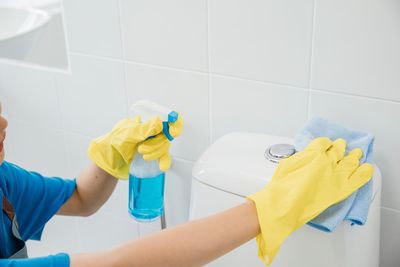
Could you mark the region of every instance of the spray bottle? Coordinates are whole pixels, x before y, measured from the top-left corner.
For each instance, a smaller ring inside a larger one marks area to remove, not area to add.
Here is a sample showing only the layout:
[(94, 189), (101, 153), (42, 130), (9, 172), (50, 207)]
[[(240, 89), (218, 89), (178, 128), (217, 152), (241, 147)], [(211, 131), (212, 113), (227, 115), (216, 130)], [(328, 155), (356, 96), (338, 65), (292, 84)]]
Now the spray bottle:
[[(137, 153), (134, 158), (130, 167), (129, 182), (129, 198), (128, 209), (131, 216), (140, 222), (146, 222), (153, 221), (161, 217), (162, 227), (165, 227), (164, 206), (164, 189), (165, 173), (159, 169), (159, 164), (158, 160), (144, 160), (141, 154)], [(163, 122), (163, 134), (165, 134), (168, 139), (173, 140), (169, 133), (169, 123), (175, 122), (178, 118), (178, 113), (170, 109), (146, 100), (142, 100), (132, 105), (131, 110), (134, 116), (140, 115), (142, 122), (146, 122), (152, 118), (158, 116)]]

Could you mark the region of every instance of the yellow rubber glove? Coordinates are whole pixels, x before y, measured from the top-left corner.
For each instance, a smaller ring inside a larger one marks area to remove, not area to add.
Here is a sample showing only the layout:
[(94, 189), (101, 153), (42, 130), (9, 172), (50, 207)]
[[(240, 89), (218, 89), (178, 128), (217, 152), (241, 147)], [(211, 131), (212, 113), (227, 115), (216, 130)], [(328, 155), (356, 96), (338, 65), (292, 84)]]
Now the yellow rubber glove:
[(101, 137), (94, 139), (89, 146), (88, 153), (89, 158), (98, 166), (115, 177), (121, 179), (128, 179), (130, 164), (137, 150), (137, 145), (145, 140), (150, 136), (154, 136), (162, 132), (162, 121), (158, 118), (154, 118), (147, 122), (142, 124), (139, 116), (132, 119), (125, 119), (116, 124), (112, 131)]
[(259, 258), (267, 265), (271, 264), (284, 240), (294, 231), (314, 218), (330, 206), (343, 200), (371, 179), (373, 172), (373, 166), (367, 163), (359, 166), (359, 161), (362, 155), (361, 149), (357, 148), (348, 153), (345, 157), (346, 140), (338, 139), (333, 142), (325, 136), (314, 140), (303, 150), (280, 162), (269, 184), (261, 191), (247, 197), (255, 202), (261, 231), (257, 238)]
[[(144, 160), (154, 160), (159, 159), (159, 167), (161, 171), (166, 171), (170, 168), (172, 160), (171, 161), (171, 156), (169, 152), (171, 141), (166, 137), (164, 133), (160, 133), (155, 137), (147, 140), (142, 143), (138, 147), (138, 152), (143, 155)], [(183, 129), (183, 122), (179, 114), (177, 121), (173, 123), (169, 123), (169, 131), (170, 135), (174, 138), (178, 137), (181, 133)]]

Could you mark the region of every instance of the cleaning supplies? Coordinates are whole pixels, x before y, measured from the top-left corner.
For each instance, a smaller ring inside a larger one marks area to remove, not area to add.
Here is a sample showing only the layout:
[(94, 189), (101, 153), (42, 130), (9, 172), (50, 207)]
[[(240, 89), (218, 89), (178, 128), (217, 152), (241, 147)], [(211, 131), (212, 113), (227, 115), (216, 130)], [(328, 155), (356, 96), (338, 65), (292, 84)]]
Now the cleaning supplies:
[(261, 230), (257, 240), (259, 250), (258, 254), (261, 260), (268, 265), (272, 263), (283, 241), (294, 231), (315, 217), (330, 206), (343, 200), (371, 179), (373, 172), (373, 166), (367, 163), (360, 166), (359, 162), (362, 155), (361, 149), (357, 148), (351, 151), (348, 155), (344, 156), (347, 142), (341, 138), (332, 142), (329, 138), (321, 137), (314, 140), (303, 150), (286, 159), (281, 160), (271, 180), (263, 190), (247, 197), (255, 203), (259, 222)]
[[(373, 153), (374, 136), (370, 133), (352, 130), (319, 117), (312, 117), (305, 125), (295, 136), (295, 146), (297, 151), (301, 151), (315, 138), (323, 136), (333, 139), (342, 138), (347, 141), (347, 151), (359, 147), (363, 152), (363, 156), (360, 161), (362, 163), (367, 162), (372, 163)], [(313, 227), (326, 232), (333, 232), (340, 223), (344, 220), (350, 221), (351, 224), (364, 225), (367, 219), (370, 204), (372, 196), (373, 186), (373, 180), (370, 181), (350, 196), (341, 202), (330, 207), (307, 224)]]
[(128, 179), (130, 164), (137, 150), (137, 145), (145, 140), (150, 136), (157, 135), (163, 131), (163, 122), (157, 117), (142, 123), (139, 116), (135, 117), (136, 118), (123, 119), (115, 125), (111, 132), (95, 139), (90, 144), (88, 150), (88, 157), (99, 167), (113, 176), (120, 179), (126, 180)]
[[(137, 153), (134, 158), (130, 167), (129, 180), (129, 198), (128, 209), (130, 214), (138, 221), (143, 222), (152, 221), (160, 217), (164, 212), (164, 196), (165, 168), (160, 169), (160, 157), (153, 157), (149, 160), (144, 159), (146, 153), (143, 154)], [(132, 113), (141, 117), (144, 122), (150, 120), (158, 116), (163, 122), (163, 127), (161, 135), (170, 141), (174, 140), (169, 131), (170, 125), (174, 123), (178, 120), (178, 113), (170, 109), (149, 101), (143, 100), (134, 104), (131, 108)], [(157, 140), (161, 137), (154, 136), (148, 138), (148, 143), (153, 139)], [(154, 144), (150, 147), (160, 147)]]

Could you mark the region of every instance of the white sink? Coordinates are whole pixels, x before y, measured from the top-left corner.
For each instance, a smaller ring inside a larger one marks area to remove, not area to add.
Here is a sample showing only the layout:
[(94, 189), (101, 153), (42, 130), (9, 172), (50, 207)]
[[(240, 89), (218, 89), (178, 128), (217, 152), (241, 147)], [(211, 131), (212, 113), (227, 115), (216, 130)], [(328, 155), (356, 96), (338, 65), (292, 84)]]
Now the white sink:
[(23, 59), (29, 52), (36, 42), (36, 41), (42, 30), (49, 21), (50, 17), (47, 12), (37, 9), (26, 9), (22, 8), (0, 7), (0, 57), (15, 59)]

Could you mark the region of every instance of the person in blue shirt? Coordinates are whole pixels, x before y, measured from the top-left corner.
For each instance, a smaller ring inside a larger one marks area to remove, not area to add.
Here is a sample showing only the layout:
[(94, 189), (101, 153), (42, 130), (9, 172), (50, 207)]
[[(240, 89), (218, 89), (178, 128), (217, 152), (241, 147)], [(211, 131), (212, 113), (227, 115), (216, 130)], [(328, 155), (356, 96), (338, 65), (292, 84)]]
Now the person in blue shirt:
[[(139, 144), (145, 141), (150, 136), (157, 136), (150, 141), (152, 149), (142, 152), (151, 154), (153, 158), (163, 161), (166, 167), (170, 165), (170, 158), (168, 152), (169, 144), (162, 135), (162, 123), (158, 118), (142, 124), (139, 119), (127, 119), (118, 123), (111, 132), (94, 140), (89, 147), (89, 156), (93, 162), (75, 179), (71, 180), (54, 177), (46, 177), (36, 172), (28, 171), (5, 160), (5, 152), (4, 141), (6, 137), (7, 120), (1, 115), (1, 103), (0, 106), (0, 267), (83, 267), (87, 266), (106, 267), (143, 266), (149, 267), (158, 266), (201, 266), (219, 257), (261, 234), (257, 203), (248, 199), (242, 204), (220, 213), (175, 227), (141, 239), (131, 241), (106, 251), (68, 255), (64, 253), (35, 258), (28, 258), (25, 242), (30, 239), (39, 240), (46, 224), (54, 215), (79, 216), (89, 216), (97, 211), (107, 200), (113, 192), (119, 178), (123, 178), (128, 174), (130, 162)], [(312, 181), (316, 181), (320, 178), (318, 172), (309, 171), (308, 178)], [(327, 167), (337, 163), (338, 156), (326, 161)], [(268, 191), (259, 191), (260, 200), (268, 197)], [(289, 196), (282, 194), (280, 203), (285, 203)], [(309, 195), (300, 194), (295, 197), (311, 199)], [(179, 133), (171, 124), (171, 135)], [(286, 178), (285, 183), (290, 183), (293, 179)], [(293, 157), (292, 162), (296, 165), (297, 157)], [(313, 203), (319, 199), (312, 199)], [(353, 164), (355, 168), (359, 164)]]

